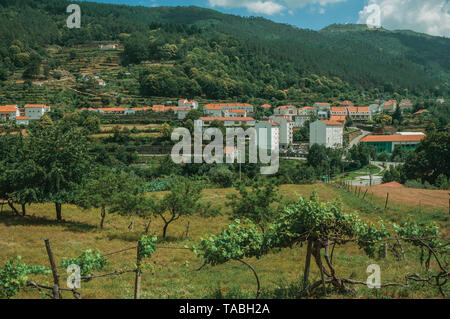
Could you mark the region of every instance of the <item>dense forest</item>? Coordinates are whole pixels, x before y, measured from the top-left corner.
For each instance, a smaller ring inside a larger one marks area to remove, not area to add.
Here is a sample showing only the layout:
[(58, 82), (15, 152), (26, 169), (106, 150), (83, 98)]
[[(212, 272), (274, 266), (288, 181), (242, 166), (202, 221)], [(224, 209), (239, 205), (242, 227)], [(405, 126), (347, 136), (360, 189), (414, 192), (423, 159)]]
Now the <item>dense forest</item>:
[(413, 95), (431, 97), (449, 95), (450, 63), (448, 57), (450, 46), (449, 39), (402, 31), (372, 30), (360, 25), (332, 25), (320, 31), (305, 30), (255, 17), (245, 18), (196, 7), (136, 7), (80, 2), (82, 13), (82, 28), (69, 30), (66, 26), (68, 0), (5, 0), (0, 3), (0, 80), (6, 80), (13, 70), (25, 68), (24, 77), (32, 77), (47, 54), (45, 47), (52, 44), (70, 46), (91, 41), (120, 41), (126, 46), (121, 59), (124, 65), (153, 61), (170, 63), (172, 67), (154, 66), (143, 68), (140, 77), (141, 94), (152, 96), (204, 96), (214, 99), (257, 97), (269, 99), (299, 98), (311, 93), (317, 93), (326, 98), (350, 99), (361, 94), (375, 97), (397, 93), (403, 96)]

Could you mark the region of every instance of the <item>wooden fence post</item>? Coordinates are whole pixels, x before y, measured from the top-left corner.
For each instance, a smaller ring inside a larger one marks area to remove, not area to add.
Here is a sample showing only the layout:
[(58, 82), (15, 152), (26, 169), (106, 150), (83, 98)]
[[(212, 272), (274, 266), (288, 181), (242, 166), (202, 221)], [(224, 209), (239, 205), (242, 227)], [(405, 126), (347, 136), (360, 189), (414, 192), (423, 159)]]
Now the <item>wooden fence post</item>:
[(141, 277), (141, 256), (140, 252), (141, 248), (141, 243), (142, 242), (138, 241), (137, 250), (137, 254), (136, 271), (135, 282), (134, 299), (140, 299), (140, 295)]
[(368, 188), (367, 188), (363, 196), (363, 200), (364, 200), (368, 191)]
[(385, 205), (385, 209), (387, 209), (388, 205), (389, 197), (389, 193), (387, 193), (387, 195)]
[(53, 289), (53, 294), (55, 299), (62, 299), (61, 293), (60, 290), (59, 275), (58, 277), (57, 269), (53, 254), (51, 248), (50, 244), (49, 239), (45, 239), (45, 243), (47, 252), (49, 258), (51, 269), (52, 271), (54, 284)]

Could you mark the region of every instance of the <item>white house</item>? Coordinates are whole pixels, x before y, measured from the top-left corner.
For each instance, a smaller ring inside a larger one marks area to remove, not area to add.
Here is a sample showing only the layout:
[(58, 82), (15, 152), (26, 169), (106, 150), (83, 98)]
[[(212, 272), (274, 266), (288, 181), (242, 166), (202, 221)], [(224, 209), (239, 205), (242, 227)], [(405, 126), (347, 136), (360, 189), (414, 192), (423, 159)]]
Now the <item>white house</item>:
[(369, 111), (371, 112), (372, 116), (377, 114), (380, 113), (380, 105), (378, 104), (371, 104), (369, 107)]
[(272, 121), (261, 121), (256, 123), (255, 127), (257, 136), (257, 142), (258, 148), (272, 151), (279, 150), (280, 140), (280, 125)]
[(369, 109), (369, 107), (364, 107), (350, 106), (346, 108), (348, 113), (347, 115), (353, 120), (356, 121), (367, 121), (372, 119), (372, 115)]
[(178, 101), (178, 107), (180, 108), (184, 108), (188, 107), (192, 109), (198, 109), (199, 105), (199, 103), (197, 101), (193, 100), (194, 101), (190, 101), (187, 99), (182, 99)]
[(318, 120), (310, 124), (310, 146), (315, 144), (322, 145), (328, 148), (339, 148), (343, 146), (343, 133), (344, 127), (343, 122)]
[(39, 120), (43, 115), (51, 110), (49, 106), (43, 105), (38, 105), (28, 104), (24, 106), (25, 112), (25, 117), (28, 117), (29, 120)]
[(290, 117), (282, 116), (275, 116), (275, 115), (270, 117), (270, 120), (278, 124), (279, 124), (279, 134), (280, 146), (283, 148), (288, 148), (293, 142), (293, 131), (295, 124), (296, 123), (289, 118)]
[(308, 107), (305, 107), (298, 109), (298, 115), (315, 116), (319, 115), (318, 114), (318, 108), (316, 107), (306, 106)]
[(98, 85), (102, 86), (106, 86), (106, 82), (102, 79), (98, 78), (97, 80), (96, 78)]
[(187, 114), (191, 111), (191, 108), (189, 107), (178, 107), (175, 112), (177, 114), (177, 118), (180, 120), (181, 120), (185, 119)]
[(299, 113), (298, 112), (297, 108), (291, 105), (288, 105), (284, 106), (280, 106), (274, 109), (274, 115), (279, 115), (289, 117), (290, 120), (293, 120), (294, 116), (295, 116)]
[(20, 112), (18, 106), (16, 105), (2, 105), (4, 106), (0, 106), (0, 120), (4, 120), (2, 121), (9, 120), (15, 120), (17, 116), (18, 117), (20, 116)]
[(436, 102), (441, 103), (441, 104), (445, 103), (445, 99), (441, 97), (442, 98), (437, 98)]
[(118, 44), (105, 44), (107, 45), (102, 44), (99, 46), (101, 50), (117, 50), (118, 48)]
[(19, 125), (29, 125), (29, 118), (25, 116), (19, 116), (17, 117), (16, 118), (16, 124)]
[(204, 113), (206, 116), (217, 117), (221, 117), (222, 115), (222, 108), (220, 105), (216, 104), (209, 104), (204, 107)]

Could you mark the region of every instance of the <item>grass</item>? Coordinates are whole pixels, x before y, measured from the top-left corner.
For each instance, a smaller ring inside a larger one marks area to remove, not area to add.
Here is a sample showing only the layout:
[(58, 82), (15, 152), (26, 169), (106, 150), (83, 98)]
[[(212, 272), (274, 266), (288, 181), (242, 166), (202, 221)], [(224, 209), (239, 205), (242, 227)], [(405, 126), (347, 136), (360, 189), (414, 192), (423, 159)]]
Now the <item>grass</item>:
[[(32, 205), (28, 210), (30, 217), (24, 219), (5, 212), (0, 216), (0, 264), (17, 255), (23, 256), (23, 261), (32, 264), (48, 266), (48, 258), (45, 250), (44, 239), (49, 237), (58, 266), (64, 257), (76, 257), (84, 250), (91, 248), (100, 250), (103, 254), (134, 246), (141, 235), (147, 221), (139, 218), (136, 221), (136, 231), (132, 233), (127, 228), (131, 218), (108, 214), (104, 231), (97, 228), (101, 217), (98, 210), (84, 211), (74, 206), (64, 205), (63, 210), (64, 223), (58, 223), (54, 221), (55, 216), (53, 204)], [(253, 275), (249, 269), (236, 262), (232, 262), (215, 267), (207, 267), (200, 271), (193, 271), (203, 264), (191, 251), (184, 249), (158, 249), (150, 261), (151, 269), (143, 274), (142, 287), (142, 298), (197, 298), (227, 296), (254, 296), (256, 286)], [(259, 260), (255, 259), (246, 260), (258, 270), (263, 288), (263, 296), (270, 298), (293, 297), (298, 289), (305, 259), (305, 247), (297, 247), (268, 254)], [(373, 263), (380, 264), (382, 271), (382, 280), (400, 282), (407, 272), (422, 272), (415, 254), (409, 253), (407, 261), (396, 261), (394, 257), (380, 260), (373, 260), (364, 255), (353, 243), (336, 249), (334, 258), (338, 274), (365, 281), (368, 275), (366, 271), (367, 266)], [(167, 241), (158, 245), (181, 248), (195, 243), (203, 236), (220, 232), (229, 222), (227, 214), (211, 218), (201, 218), (197, 216), (182, 218), (169, 226)], [(376, 220), (380, 217), (394, 220), (401, 219), (403, 213), (414, 208), (394, 207), (387, 211), (370, 210), (370, 205), (351, 194), (326, 184), (316, 184), (320, 200), (331, 200), (339, 196), (343, 201), (346, 211), (360, 210), (360, 214), (365, 218)], [(133, 273), (121, 276), (98, 279), (82, 284), (83, 298), (132, 298), (134, 279)], [(355, 294), (344, 296), (332, 290), (329, 297), (342, 298), (423, 298), (440, 297), (436, 291), (429, 289), (386, 288), (376, 293), (362, 286)], [(132, 267), (136, 258), (134, 249), (121, 254), (109, 257), (110, 262), (102, 273), (126, 267)], [(227, 195), (235, 191), (232, 189), (204, 189), (202, 201), (222, 206), (225, 212), (230, 209), (224, 205)], [(309, 196), (312, 190), (312, 185), (281, 185), (281, 191), (285, 198), (296, 199), (300, 194)], [(448, 219), (443, 214), (433, 211), (424, 210), (424, 220), (435, 220), (448, 229)], [(152, 222), (150, 233), (157, 235), (161, 235), (162, 223), (158, 218)], [(39, 294), (33, 290), (25, 289), (16, 298), (40, 298)], [(314, 264), (311, 269), (311, 280), (317, 280), (321, 277)], [(51, 284), (51, 274), (37, 279), (40, 284)], [(65, 270), (60, 268), (59, 273), (64, 287), (67, 276)], [(190, 223), (190, 238), (186, 239), (184, 235), (188, 219)], [(72, 297), (66, 293), (65, 298)], [(190, 265), (186, 269), (186, 261)]]

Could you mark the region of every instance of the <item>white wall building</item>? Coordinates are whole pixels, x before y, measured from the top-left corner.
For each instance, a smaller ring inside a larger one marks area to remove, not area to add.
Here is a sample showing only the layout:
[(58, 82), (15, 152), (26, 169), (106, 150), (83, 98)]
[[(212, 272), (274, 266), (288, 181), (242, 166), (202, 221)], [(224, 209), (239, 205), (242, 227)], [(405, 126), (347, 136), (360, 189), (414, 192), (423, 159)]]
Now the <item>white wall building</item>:
[(18, 117), (20, 116), (20, 112), (18, 106), (16, 105), (2, 105), (4, 106), (0, 106), (0, 120), (4, 120), (2, 121), (9, 120), (15, 120), (17, 116)]
[(343, 123), (334, 121), (327, 121), (319, 120), (310, 124), (310, 146), (315, 144), (322, 145), (328, 148), (339, 148), (343, 146), (343, 133), (344, 127)]
[(293, 131), (295, 124), (295, 122), (291, 120), (287, 117), (281, 116), (275, 116), (275, 115), (270, 117), (270, 120), (278, 124), (279, 124), (279, 134), (280, 146), (283, 148), (288, 148), (293, 142)]
[(29, 125), (29, 118), (25, 116), (19, 116), (17, 117), (16, 118), (16, 124), (19, 125)]
[(274, 150), (279, 150), (280, 140), (280, 133), (279, 124), (272, 121), (263, 121), (256, 123), (255, 127), (257, 136), (257, 142), (258, 148), (265, 150), (276, 151)]
[(43, 105), (36, 105), (28, 104), (24, 106), (25, 112), (24, 116), (29, 118), (29, 120), (39, 120), (43, 115), (51, 110), (49, 106)]
[(198, 102), (193, 100), (194, 101), (190, 101), (187, 99), (182, 99), (178, 101), (178, 107), (181, 108), (188, 108), (186, 107), (193, 109), (198, 109), (199, 105), (199, 103)]

